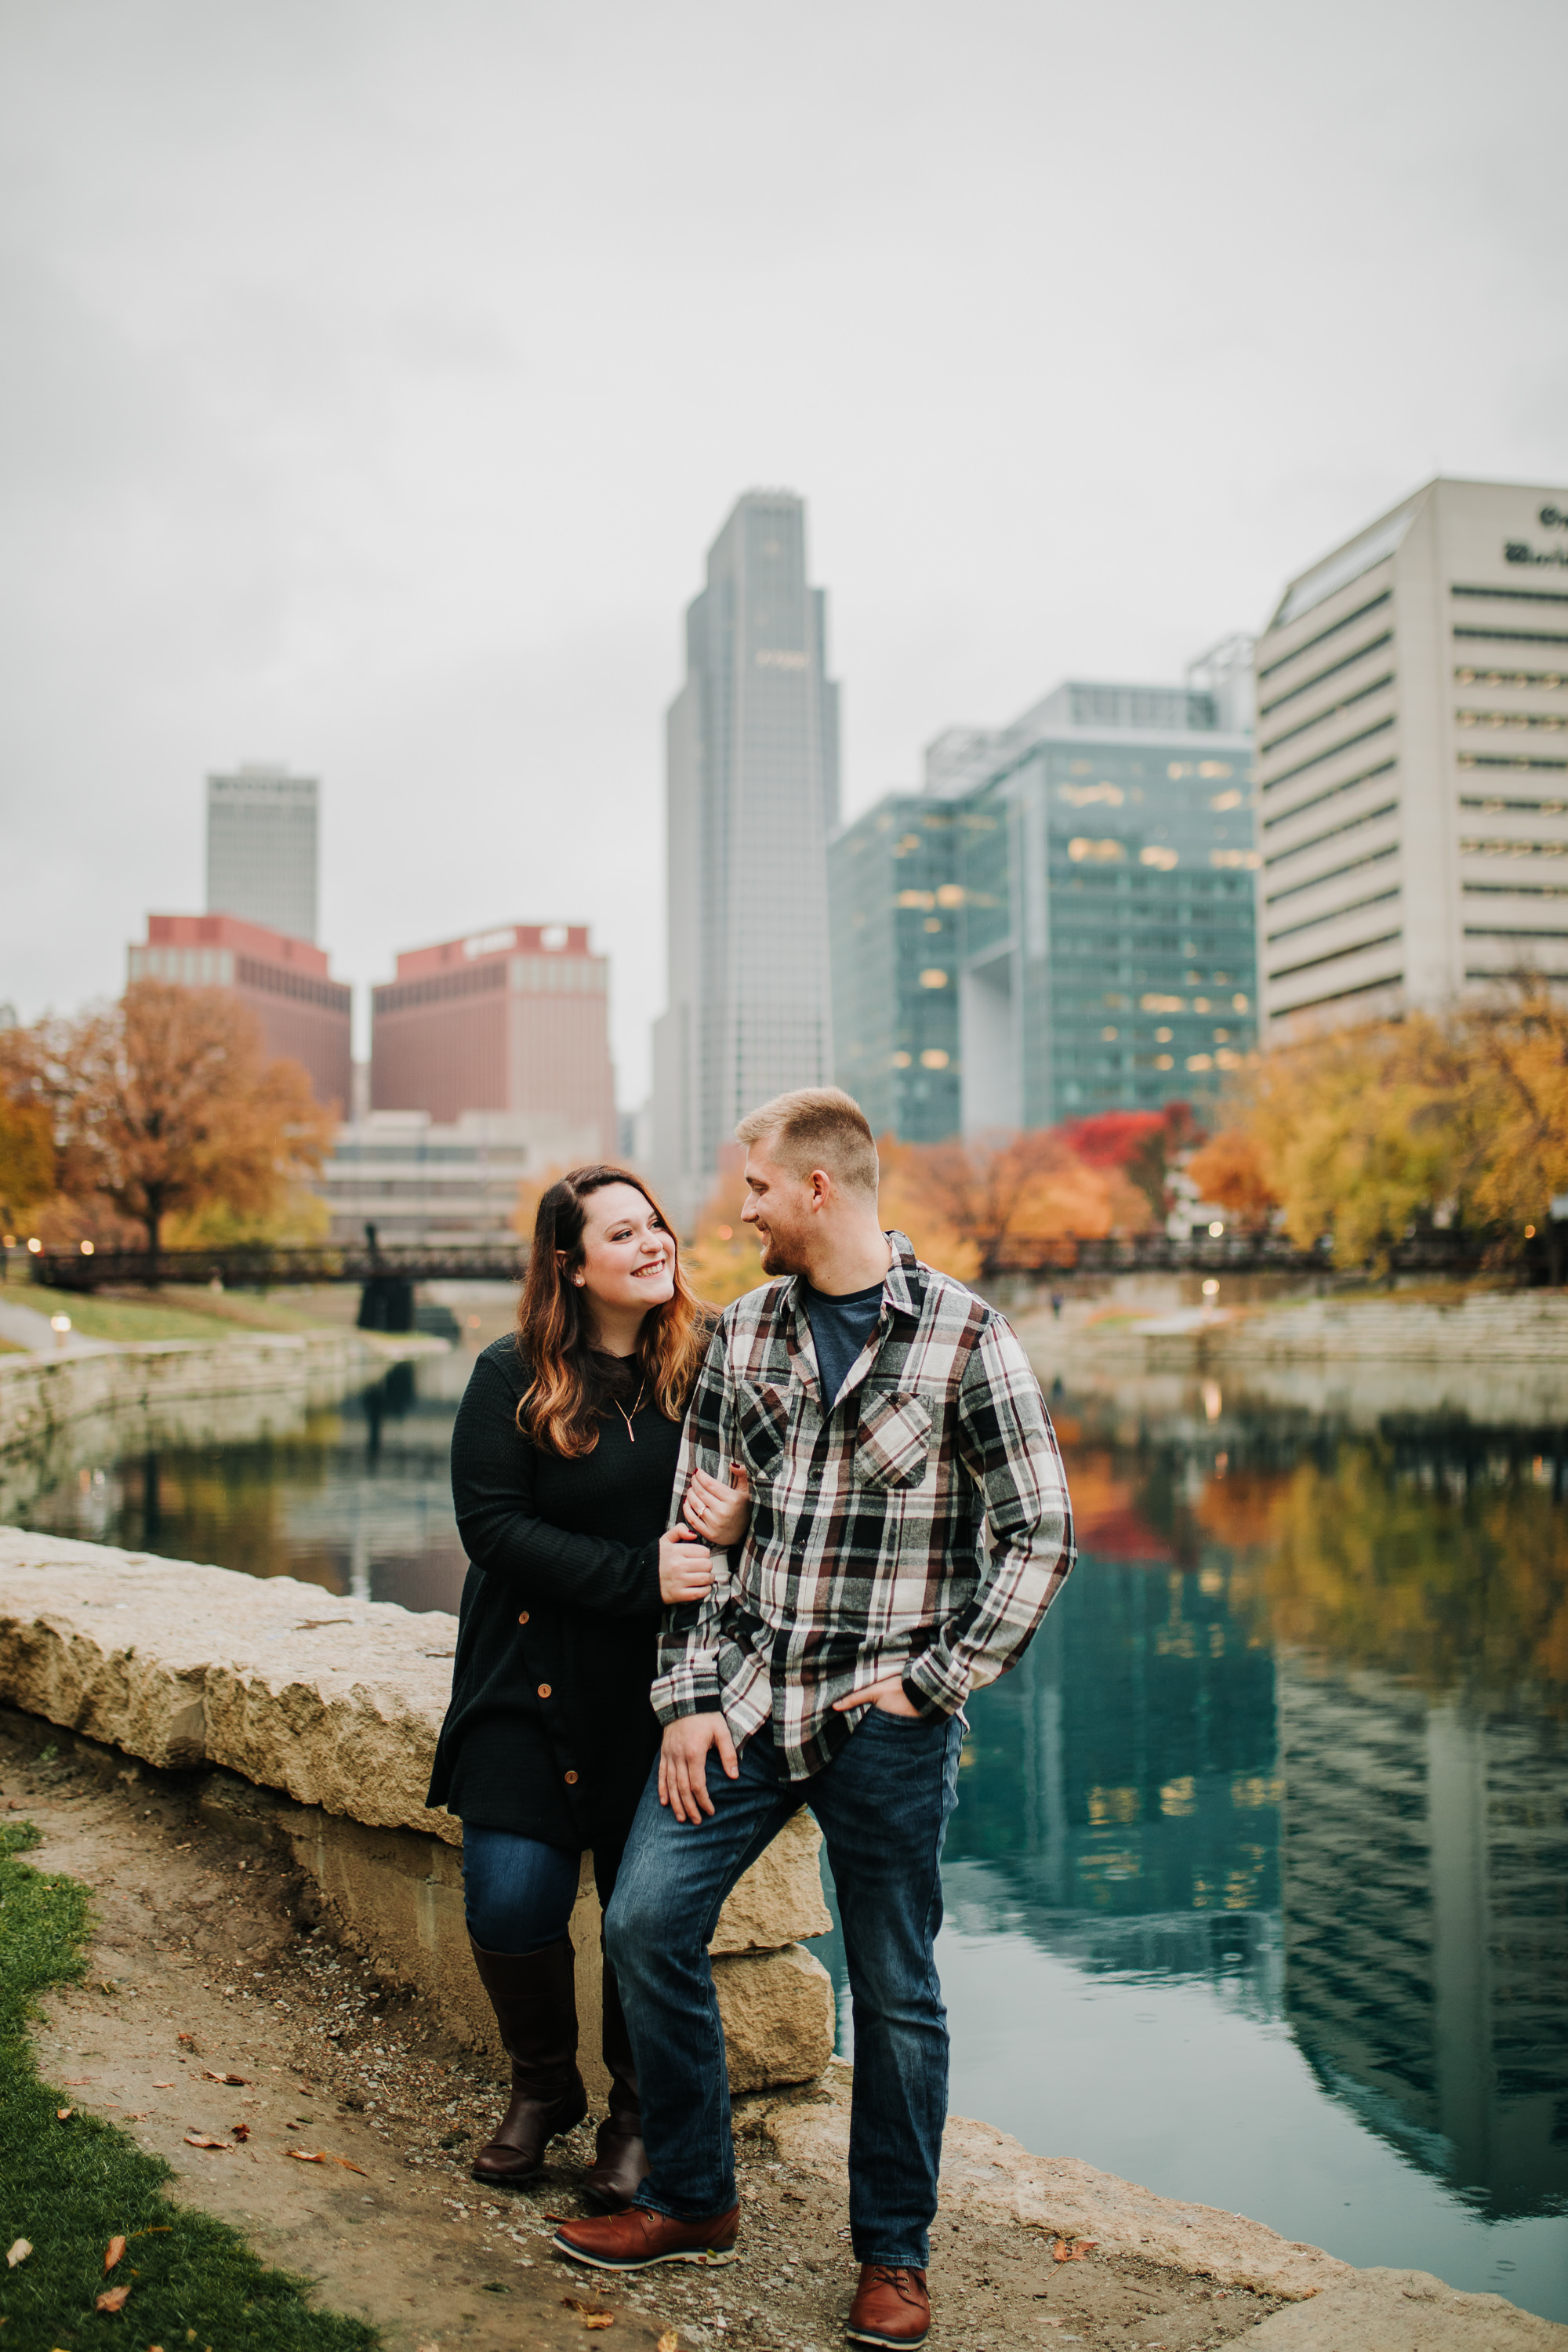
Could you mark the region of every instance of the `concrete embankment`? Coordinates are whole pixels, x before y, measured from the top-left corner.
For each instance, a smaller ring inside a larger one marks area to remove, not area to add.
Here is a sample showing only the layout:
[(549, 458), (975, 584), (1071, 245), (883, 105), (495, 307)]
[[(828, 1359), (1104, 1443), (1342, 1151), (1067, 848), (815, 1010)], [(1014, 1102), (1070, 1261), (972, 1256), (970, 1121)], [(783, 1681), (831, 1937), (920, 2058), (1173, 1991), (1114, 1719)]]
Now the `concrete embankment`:
[(350, 1330), (303, 1334), (246, 1333), (216, 1341), (162, 1340), (112, 1345), (103, 1342), (57, 1356), (21, 1354), (0, 1357), (0, 1453), (47, 1444), (67, 1425), (97, 1414), (152, 1414), (190, 1402), (260, 1396), (336, 1382), (379, 1360), (361, 1335)]
[(1015, 1316), (1017, 1328), (1043, 1375), (1063, 1378), (1174, 1373), (1244, 1381), (1249, 1391), (1278, 1392), (1281, 1401), (1322, 1405), (1325, 1381), (1348, 1400), (1363, 1392), (1386, 1410), (1395, 1391), (1403, 1410), (1474, 1409), (1484, 1402), (1489, 1419), (1523, 1421), (1560, 1409), (1568, 1375), (1568, 1295), (1545, 1291), (1481, 1291), (1443, 1301), (1399, 1296), (1325, 1297), (1139, 1312), (1131, 1299), (1110, 1310), (1085, 1300), (1058, 1318), (1036, 1306)]

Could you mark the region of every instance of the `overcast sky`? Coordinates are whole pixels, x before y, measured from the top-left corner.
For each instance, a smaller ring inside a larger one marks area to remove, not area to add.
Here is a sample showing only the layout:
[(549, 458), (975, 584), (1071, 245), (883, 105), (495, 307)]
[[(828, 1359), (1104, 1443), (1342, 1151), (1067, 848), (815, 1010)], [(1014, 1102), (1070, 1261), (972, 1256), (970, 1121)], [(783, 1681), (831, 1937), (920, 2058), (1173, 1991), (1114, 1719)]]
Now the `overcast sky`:
[(0, 992), (26, 1018), (117, 991), (145, 911), (201, 908), (203, 775), (241, 759), (279, 758), (324, 782), (322, 936), (343, 979), (387, 977), (395, 950), (510, 919), (587, 919), (610, 954), (622, 1100), (646, 1090), (648, 1022), (663, 997), (662, 709), (679, 682), (680, 617), (711, 536), (743, 488), (783, 483), (803, 492), (844, 696), (847, 810), (919, 777), (921, 745), (949, 722), (1003, 723), (1064, 675), (1165, 678), (1220, 635), (1261, 625), (1283, 579), (1436, 471), (1563, 485), (1568, 478), (1568, 12), (1560, 0), (1327, 0), (1309, 8), (1215, 0), (0, 0)]

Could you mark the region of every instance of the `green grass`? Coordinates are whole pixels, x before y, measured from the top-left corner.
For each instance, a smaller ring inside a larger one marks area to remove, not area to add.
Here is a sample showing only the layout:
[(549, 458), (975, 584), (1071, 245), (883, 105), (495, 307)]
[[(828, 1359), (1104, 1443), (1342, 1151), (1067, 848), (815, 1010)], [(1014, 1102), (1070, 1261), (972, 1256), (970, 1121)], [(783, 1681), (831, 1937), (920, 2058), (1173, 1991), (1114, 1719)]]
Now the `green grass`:
[[(15, 1857), (40, 1840), (30, 1823), (0, 1824), (0, 2238), (30, 2240), (34, 2252), (15, 2269), (0, 2270), (0, 2343), (6, 2352), (91, 2352), (96, 2346), (139, 2352), (151, 2344), (215, 2352), (374, 2352), (378, 2333), (361, 2322), (311, 2307), (303, 2282), (263, 2264), (231, 2226), (172, 2202), (165, 2192), (173, 2173), (116, 2126), (77, 2112), (64, 2124), (56, 2118), (70, 2094), (48, 2089), (38, 2078), (26, 2026), (39, 1994), (83, 1974), (89, 1890), (69, 1877), (45, 1875)], [(119, 2316), (99, 2314), (94, 2299), (106, 2287), (129, 2284), (132, 2292)], [(104, 2251), (115, 2234), (128, 2239), (126, 2253), (109, 2280), (103, 2274)]]
[(216, 1301), (212, 1311), (163, 1299), (142, 1301), (65, 1292), (32, 1284), (7, 1287), (9, 1303), (26, 1306), (45, 1316), (68, 1313), (74, 1329), (89, 1338), (119, 1341), (183, 1339), (216, 1341), (234, 1338), (238, 1328), (295, 1330), (310, 1327), (299, 1320), (279, 1316), (277, 1320), (262, 1320), (259, 1301), (247, 1299), (244, 1315), (225, 1314), (222, 1301)]

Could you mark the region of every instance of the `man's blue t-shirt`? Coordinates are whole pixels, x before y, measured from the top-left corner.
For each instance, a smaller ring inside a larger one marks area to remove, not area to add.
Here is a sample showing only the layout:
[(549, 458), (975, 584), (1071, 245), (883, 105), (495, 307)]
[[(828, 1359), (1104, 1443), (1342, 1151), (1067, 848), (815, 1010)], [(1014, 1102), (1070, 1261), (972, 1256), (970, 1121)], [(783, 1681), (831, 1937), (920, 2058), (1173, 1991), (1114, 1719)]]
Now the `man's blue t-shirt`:
[(883, 1289), (881, 1281), (861, 1291), (836, 1297), (820, 1293), (803, 1278), (802, 1291), (810, 1323), (819, 1369), (824, 1413), (834, 1406), (849, 1371), (879, 1317)]

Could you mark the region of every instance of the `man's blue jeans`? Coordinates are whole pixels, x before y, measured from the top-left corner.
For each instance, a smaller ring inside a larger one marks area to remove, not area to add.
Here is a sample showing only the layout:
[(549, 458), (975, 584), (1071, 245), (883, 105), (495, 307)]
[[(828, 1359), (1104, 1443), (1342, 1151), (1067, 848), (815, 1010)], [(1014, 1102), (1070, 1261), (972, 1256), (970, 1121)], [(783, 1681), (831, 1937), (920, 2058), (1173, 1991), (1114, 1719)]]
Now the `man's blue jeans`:
[(643, 2133), (651, 2168), (637, 2201), (678, 2219), (708, 2219), (736, 2204), (725, 2046), (706, 1948), (731, 1888), (804, 1801), (820, 1822), (837, 1893), (853, 2003), (855, 2056), (849, 2156), (850, 2214), (855, 2254), (859, 2262), (926, 2267), (947, 2102), (948, 2034), (932, 1949), (942, 1915), (939, 1862), (947, 1822), (954, 1805), (962, 1728), (957, 1720), (901, 1717), (871, 1708), (829, 1765), (805, 1782), (789, 1782), (769, 1730), (763, 1728), (742, 1750), (739, 1779), (731, 1782), (710, 1750), (706, 1782), (716, 1811), (697, 1825), (679, 1822), (658, 1801), (656, 1764), (633, 1826), (605, 1926), (637, 2064)]

